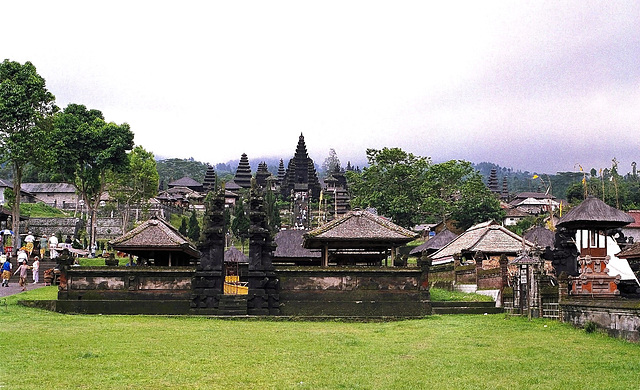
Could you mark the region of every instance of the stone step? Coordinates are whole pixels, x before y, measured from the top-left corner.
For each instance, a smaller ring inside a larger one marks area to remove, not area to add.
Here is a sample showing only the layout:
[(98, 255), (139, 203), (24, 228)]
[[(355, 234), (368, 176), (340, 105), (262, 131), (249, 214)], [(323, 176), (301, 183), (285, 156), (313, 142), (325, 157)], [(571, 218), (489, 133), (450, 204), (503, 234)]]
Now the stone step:
[(455, 285), (454, 286), (454, 290), (466, 293), (475, 293), (477, 290), (477, 284), (457, 284)]
[(495, 307), (495, 302), (491, 301), (474, 302), (452, 301), (431, 301), (432, 307), (473, 307), (490, 308)]
[(503, 308), (491, 307), (466, 307), (460, 306), (458, 307), (432, 307), (432, 314), (494, 314), (498, 314), (504, 312)]
[(219, 315), (247, 315), (247, 301), (248, 299), (246, 295), (222, 295), (219, 302), (218, 307), (218, 311)]

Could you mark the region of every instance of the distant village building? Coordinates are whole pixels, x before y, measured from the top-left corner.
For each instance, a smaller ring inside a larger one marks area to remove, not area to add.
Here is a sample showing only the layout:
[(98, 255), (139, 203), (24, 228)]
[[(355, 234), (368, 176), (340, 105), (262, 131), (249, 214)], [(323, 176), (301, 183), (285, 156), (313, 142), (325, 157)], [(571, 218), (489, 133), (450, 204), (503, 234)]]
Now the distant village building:
[(187, 176), (186, 176), (176, 180), (168, 183), (168, 189), (179, 187), (187, 188), (195, 192), (203, 192), (203, 187), (202, 183), (198, 182), (195, 180)]
[(511, 208), (515, 208), (528, 214), (535, 215), (546, 213), (550, 211), (554, 211), (559, 207), (559, 203), (554, 196), (549, 194), (536, 192), (523, 192), (517, 194), (513, 200), (509, 204)]
[(62, 209), (76, 207), (80, 198), (74, 185), (66, 183), (22, 183), (21, 188), (30, 194), (35, 197), (35, 201), (39, 201), (51, 206)]

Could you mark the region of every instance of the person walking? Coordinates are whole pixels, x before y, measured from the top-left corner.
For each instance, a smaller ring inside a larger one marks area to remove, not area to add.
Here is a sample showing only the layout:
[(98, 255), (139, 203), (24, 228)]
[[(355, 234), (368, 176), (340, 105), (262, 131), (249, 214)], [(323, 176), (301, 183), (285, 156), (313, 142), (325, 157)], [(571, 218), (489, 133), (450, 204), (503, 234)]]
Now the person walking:
[(43, 258), (45, 257), (46, 251), (48, 244), (48, 239), (46, 235), (43, 235), (40, 239), (39, 241), (40, 245), (40, 257)]
[(27, 260), (23, 260), (23, 262), (14, 273), (14, 276), (19, 273), (19, 285), (22, 287), (22, 291), (26, 291), (26, 280), (28, 272), (29, 267), (27, 264)]
[(35, 238), (30, 230), (25, 238), (25, 245), (27, 253), (28, 253), (30, 257), (34, 248), (34, 244)]
[(12, 265), (8, 258), (3, 264), (2, 262), (2, 286), (7, 287), (9, 286), (8, 283), (11, 276), (11, 271)]
[(58, 257), (57, 249), (58, 245), (58, 240), (57, 238), (53, 233), (49, 239), (50, 258), (53, 259)]
[(36, 256), (34, 257), (34, 261), (31, 267), (32, 269), (33, 284), (35, 284), (39, 283), (39, 258), (40, 257)]

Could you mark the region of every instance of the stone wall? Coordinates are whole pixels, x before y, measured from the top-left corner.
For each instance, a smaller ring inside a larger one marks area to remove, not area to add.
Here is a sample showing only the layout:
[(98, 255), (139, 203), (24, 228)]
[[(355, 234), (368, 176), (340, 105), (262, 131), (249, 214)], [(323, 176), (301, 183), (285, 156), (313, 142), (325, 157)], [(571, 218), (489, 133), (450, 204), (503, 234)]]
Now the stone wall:
[(477, 283), (477, 288), (480, 290), (495, 289), (500, 290), (503, 286), (503, 280), (501, 270), (500, 268), (494, 268), (486, 270), (481, 269), (476, 271)]
[(195, 274), (195, 269), (187, 267), (156, 268), (148, 267), (84, 267), (82, 268), (72, 268), (67, 271), (67, 287), (59, 292), (58, 297), (57, 310), (63, 312), (117, 314), (188, 314), (190, 307), (190, 302), (192, 291), (192, 280)]
[(587, 322), (592, 322), (612, 336), (621, 338), (636, 342), (640, 342), (640, 301), (636, 300), (606, 299), (588, 299), (571, 298), (563, 299), (560, 303), (561, 317), (563, 322), (567, 322), (579, 327), (584, 327)]
[[(84, 221), (79, 218), (31, 218), (28, 220), (21, 222), (21, 232), (31, 231), (37, 236), (44, 234), (48, 236), (61, 232), (63, 239), (66, 235), (77, 236), (79, 231), (84, 229), (88, 232), (88, 224), (86, 227)], [(97, 219), (96, 230), (96, 239), (112, 239), (120, 236), (124, 233), (122, 229), (122, 218), (104, 218), (102, 217)]]
[(406, 317), (417, 317), (431, 314), (431, 308), (427, 288), (421, 287), (426, 280), (420, 269), (358, 268), (345, 269), (334, 268), (296, 267), (288, 269), (279, 268), (275, 271), (279, 280), (279, 298), (281, 315), (290, 316), (330, 316), (379, 317), (383, 316)]

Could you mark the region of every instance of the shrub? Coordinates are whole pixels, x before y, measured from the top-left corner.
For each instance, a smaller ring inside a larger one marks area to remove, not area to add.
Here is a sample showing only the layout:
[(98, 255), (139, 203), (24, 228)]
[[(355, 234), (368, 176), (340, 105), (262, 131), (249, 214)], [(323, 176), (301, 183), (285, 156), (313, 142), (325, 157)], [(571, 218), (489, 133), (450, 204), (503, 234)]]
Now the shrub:
[(584, 329), (586, 333), (594, 333), (597, 329), (597, 325), (595, 322), (591, 321), (587, 321), (584, 325)]

